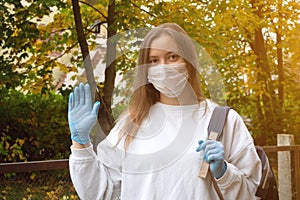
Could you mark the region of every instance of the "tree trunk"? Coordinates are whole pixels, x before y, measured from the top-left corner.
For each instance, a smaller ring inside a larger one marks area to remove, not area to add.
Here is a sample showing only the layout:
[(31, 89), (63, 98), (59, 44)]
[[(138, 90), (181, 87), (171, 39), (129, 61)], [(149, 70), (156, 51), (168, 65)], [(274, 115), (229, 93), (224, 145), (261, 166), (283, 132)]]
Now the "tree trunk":
[[(258, 116), (259, 122), (254, 124), (259, 127), (256, 128), (260, 130), (265, 130), (267, 129), (267, 125), (265, 121), (265, 118), (263, 114), (261, 104), (260, 106), (261, 98), (261, 97), (257, 95), (256, 98), (256, 111)], [(266, 134), (259, 134), (254, 138), (255, 140), (255, 144), (261, 146), (265, 146), (266, 144), (267, 137)]]
[[(263, 131), (259, 134), (264, 134), (265, 136), (260, 138), (266, 141), (259, 141), (259, 143), (263, 145), (267, 143), (266, 139), (270, 139), (271, 141), (276, 140), (275, 129), (274, 131), (275, 126), (270, 126), (271, 124), (275, 125), (276, 120), (275, 119), (276, 112), (275, 111), (276, 101), (276, 97), (274, 91), (270, 70), (270, 66), (267, 55), (267, 51), (265, 46), (265, 42), (263, 36), (262, 27), (256, 27), (255, 32), (255, 37), (254, 41), (250, 45), (256, 56), (257, 74), (257, 83), (260, 84), (260, 90), (258, 94), (262, 97), (256, 99), (262, 102), (257, 102), (257, 106), (263, 111), (257, 116), (261, 118), (259, 120), (262, 124)], [(258, 16), (261, 20), (263, 17), (261, 11), (263, 5), (256, 0), (252, 0), (251, 3), (254, 10), (254, 14)], [(263, 112), (263, 116), (259, 115)]]
[(93, 68), (91, 60), (89, 53), (88, 45), (84, 34), (81, 16), (79, 2), (78, 0), (72, 0), (72, 4), (74, 17), (77, 35), (78, 40), (83, 57), (84, 61), (84, 65), (86, 72), (87, 79), (90, 86), (91, 93), (93, 101), (92, 101), (93, 103), (95, 99), (96, 85), (96, 84), (93, 72)]
[(109, 2), (108, 11), (108, 16), (107, 21), (108, 25), (107, 42), (106, 65), (105, 76), (104, 87), (103, 91), (104, 95), (101, 99), (101, 103), (100, 110), (98, 118), (98, 120), (105, 135), (106, 134), (107, 135), (110, 131), (113, 125), (114, 121), (112, 114), (111, 106), (112, 104), (112, 97), (113, 93), (116, 74), (116, 45), (115, 41), (111, 39), (116, 33), (115, 28), (114, 30), (115, 8), (115, 2), (116, 1), (112, 0)]
[(279, 127), (282, 127), (282, 131), (284, 129), (283, 124), (283, 117), (284, 89), (284, 78), (283, 59), (282, 39), (281, 33), (282, 33), (281, 17), (282, 5), (282, 1), (280, 0), (278, 2), (279, 21), (278, 22), (279, 25), (278, 28), (276, 32), (276, 42), (277, 52), (277, 56), (278, 80), (278, 106), (277, 110), (278, 114), (277, 121)]

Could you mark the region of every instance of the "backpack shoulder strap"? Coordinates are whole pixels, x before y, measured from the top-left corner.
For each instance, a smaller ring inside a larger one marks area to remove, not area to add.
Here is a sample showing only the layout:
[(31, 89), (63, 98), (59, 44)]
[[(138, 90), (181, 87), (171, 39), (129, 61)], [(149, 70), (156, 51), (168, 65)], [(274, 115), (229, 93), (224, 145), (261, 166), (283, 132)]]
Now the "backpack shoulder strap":
[[(213, 111), (208, 127), (208, 139), (219, 140), (220, 135), (222, 134), (223, 130), (227, 117), (230, 107), (226, 106), (217, 106)], [(209, 164), (205, 162), (203, 162), (198, 176), (202, 178), (205, 178), (207, 173), (207, 171), (210, 176), (210, 178), (217, 193), (220, 200), (224, 200), (224, 198), (218, 186), (216, 181), (213, 176), (209, 170)]]
[(230, 107), (226, 106), (217, 106), (213, 111), (208, 127), (208, 132), (209, 136), (212, 132), (214, 132), (218, 134), (217, 139), (218, 140), (223, 131), (224, 126), (227, 118), (228, 113), (230, 109)]
[[(208, 140), (219, 140), (219, 138), (223, 131), (223, 128), (225, 124), (227, 117), (227, 115), (230, 109), (230, 107), (226, 106), (217, 106), (213, 111), (208, 127)], [(203, 162), (200, 168), (200, 170), (198, 176), (201, 178), (206, 178), (207, 172), (208, 174), (209, 165), (207, 162)]]

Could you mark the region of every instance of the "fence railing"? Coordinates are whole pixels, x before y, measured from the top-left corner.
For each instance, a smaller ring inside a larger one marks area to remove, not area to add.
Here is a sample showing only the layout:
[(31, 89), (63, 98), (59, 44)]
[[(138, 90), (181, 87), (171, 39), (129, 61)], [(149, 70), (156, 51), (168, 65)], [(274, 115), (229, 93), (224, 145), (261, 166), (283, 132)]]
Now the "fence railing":
[(286, 192), (282, 190), (284, 190), (284, 186), (285, 182), (281, 180), (280, 181), (280, 177), (278, 177), (278, 163), (281, 161), (278, 161), (278, 153), (281, 152), (289, 152), (290, 154), (290, 163), (286, 166), (290, 166), (292, 168), (290, 169), (291, 173), (290, 175), (291, 179), (290, 182), (292, 187), (291, 189), (292, 193), (291, 195), (293, 200), (300, 200), (300, 145), (292, 145), (290, 146), (267, 146), (263, 147), (269, 158), (273, 169), (274, 169), (279, 185), (279, 192)]
[(0, 163), (0, 199), (30, 199), (59, 200), (61, 199), (66, 200), (72, 199), (73, 200), (77, 200), (79, 199), (71, 181), (69, 173), (68, 163), (68, 159), (64, 159), (60, 160), (34, 161), (29, 162), (5, 163)]
[[(53, 175), (59, 177), (64, 180), (56, 180), (52, 182), (64, 184), (63, 189), (64, 191), (65, 189), (66, 182), (69, 188), (72, 184), (69, 177), (68, 164), (68, 159), (64, 159), (62, 160), (57, 160), (37, 161), (17, 163), (0, 163), (0, 196), (5, 196), (8, 189), (6, 188), (13, 188), (9, 184), (11, 183), (16, 184), (16, 179), (20, 184), (26, 177), (30, 180), (25, 180), (27, 186), (31, 184), (36, 187), (34, 183), (32, 183), (34, 179), (38, 179), (42, 178), (47, 179), (41, 182), (49, 182), (49, 181)], [(300, 145), (295, 145), (291, 146), (268, 146), (262, 147), (268, 155), (273, 169), (274, 169), (278, 181), (279, 183), (278, 176), (278, 152), (290, 152), (291, 158), (291, 165), (292, 200), (300, 200)], [(55, 186), (56, 190), (53, 189), (49, 191), (46, 191), (47, 195), (42, 197), (45, 199), (56, 199), (55, 198), (60, 199), (63, 197), (58, 197), (54, 194), (57, 192), (57, 186)], [(74, 188), (70, 188), (71, 191), (66, 198), (64, 193), (64, 199), (78, 199), (75, 192)], [(21, 194), (20, 195), (28, 194), (32, 196), (28, 191), (33, 189), (24, 188), (26, 191)], [(36, 173), (41, 171), (41, 174), (36, 174), (32, 179), (32, 173)], [(21, 176), (21, 180), (16, 174), (26, 174)], [(65, 173), (57, 173), (58, 170), (63, 170)], [(5, 174), (15, 174), (12, 176), (5, 176)], [(52, 175), (48, 176), (50, 172)], [(52, 172), (56, 171), (56, 173), (52, 173)], [(47, 176), (44, 176), (46, 172)]]
[(63, 159), (59, 160), (55, 160), (37, 161), (24, 162), (8, 163), (0, 163), (0, 174), (11, 173), (27, 172), (40, 171), (56, 170), (63, 169), (68, 169), (68, 159)]

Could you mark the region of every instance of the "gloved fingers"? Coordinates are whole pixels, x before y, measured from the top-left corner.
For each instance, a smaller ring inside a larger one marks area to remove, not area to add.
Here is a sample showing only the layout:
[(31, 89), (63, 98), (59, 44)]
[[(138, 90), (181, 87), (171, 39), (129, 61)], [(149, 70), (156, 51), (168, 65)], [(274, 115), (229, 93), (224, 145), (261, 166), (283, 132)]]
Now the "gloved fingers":
[(203, 142), (205, 141), (203, 140), (199, 140), (198, 143), (199, 145), (196, 149), (197, 152), (201, 151)]
[(224, 148), (222, 144), (223, 143), (218, 142), (214, 141), (216, 142), (210, 143), (208, 144), (204, 150), (204, 155), (206, 156), (215, 155), (219, 155), (221, 152), (221, 156), (224, 152)]
[(206, 143), (206, 145), (204, 149), (205, 152), (212, 150), (216, 148), (217, 148), (217, 143), (215, 142), (208, 142), (210, 143)]
[(199, 145), (197, 149), (195, 150), (198, 152), (202, 150), (206, 150), (208, 146), (210, 148), (214, 146), (217, 141), (211, 140), (199, 140), (198, 143)]
[(222, 152), (222, 148), (212, 148), (208, 149), (209, 148), (205, 149), (204, 154), (205, 155), (209, 156), (210, 155), (219, 154), (217, 153)]
[(92, 101), (90, 88), (89, 84), (86, 84), (84, 88), (85, 92), (85, 104), (91, 108), (92, 106)]
[(220, 150), (223, 149), (223, 144), (219, 142), (215, 141), (211, 143), (207, 143), (207, 144), (204, 149), (205, 153), (206, 152), (216, 149)]
[(200, 145), (205, 141), (203, 140), (199, 140), (198, 143)]
[(92, 114), (93, 115), (94, 115), (98, 116), (98, 112), (100, 104), (101, 103), (97, 101), (97, 103), (96, 101), (93, 107)]
[(207, 155), (205, 156), (204, 157), (204, 158), (207, 163), (211, 163), (217, 160), (215, 160), (215, 155)]
[(80, 102), (80, 106), (84, 106), (85, 104), (85, 87), (83, 83), (80, 83), (79, 88), (79, 94)]
[(80, 95), (79, 88), (77, 87), (75, 87), (74, 92), (74, 107), (75, 107), (79, 106), (80, 102)]
[(68, 108), (68, 112), (71, 112), (74, 107), (74, 98), (73, 100), (74, 96), (73, 92), (71, 92), (69, 96)]
[(199, 145), (197, 149), (196, 150), (197, 152), (202, 151), (203, 151), (203, 155), (204, 161), (205, 159), (207, 163), (210, 163), (210, 169), (212, 172), (215, 178), (220, 178), (225, 173), (226, 169), (226, 165), (224, 161), (224, 147), (222, 143), (218, 141), (212, 140), (199, 140), (198, 143)]
[(205, 148), (207, 144), (207, 141), (209, 140), (199, 140), (198, 143), (199, 145), (196, 150), (198, 152), (205, 149)]
[(216, 149), (209, 151), (204, 157), (207, 162), (210, 163), (216, 161), (223, 161), (224, 159), (224, 153), (223, 151), (219, 151)]

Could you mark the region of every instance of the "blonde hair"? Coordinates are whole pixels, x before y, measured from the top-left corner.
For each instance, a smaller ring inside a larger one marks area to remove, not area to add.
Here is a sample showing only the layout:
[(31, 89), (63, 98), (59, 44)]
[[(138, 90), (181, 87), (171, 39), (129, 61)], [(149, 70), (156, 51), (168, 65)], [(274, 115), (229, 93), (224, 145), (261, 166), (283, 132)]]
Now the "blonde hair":
[[(171, 36), (177, 44), (179, 48), (179, 52), (175, 52), (178, 54), (186, 61), (187, 65), (186, 65), (189, 75), (189, 82), (193, 89), (197, 99), (198, 103), (202, 102), (205, 99), (203, 95), (201, 90), (200, 79), (200, 75), (197, 70), (198, 64), (197, 54), (194, 45), (192, 41), (184, 30), (178, 25), (174, 23), (165, 23), (151, 30), (146, 36), (143, 41), (141, 45), (138, 59), (138, 63), (135, 81), (137, 86), (134, 91), (129, 102), (128, 109), (120, 116), (118, 120), (125, 119), (125, 121), (120, 129), (119, 139), (117, 145), (124, 136), (125, 138), (124, 145), (124, 149), (126, 150), (135, 137), (137, 133), (140, 126), (145, 118), (149, 113), (149, 111), (152, 105), (159, 101), (160, 95), (159, 91), (154, 88), (152, 84), (148, 83), (147, 78), (147, 71), (144, 66), (146, 66), (149, 62), (149, 54), (151, 42), (158, 37), (164, 34), (167, 34)], [(139, 84), (142, 82), (143, 84)]]

